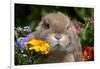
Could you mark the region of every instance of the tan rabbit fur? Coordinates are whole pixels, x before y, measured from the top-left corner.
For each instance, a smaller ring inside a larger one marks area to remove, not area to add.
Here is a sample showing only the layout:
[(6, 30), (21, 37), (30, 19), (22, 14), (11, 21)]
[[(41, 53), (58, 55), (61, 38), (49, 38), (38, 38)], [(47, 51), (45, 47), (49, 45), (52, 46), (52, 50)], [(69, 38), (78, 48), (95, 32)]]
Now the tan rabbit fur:
[(51, 48), (50, 55), (48, 58), (49, 62), (68, 62), (81, 61), (82, 59), (82, 50), (79, 37), (78, 36), (75, 29), (68, 16), (65, 16), (63, 13), (59, 12), (57, 13), (50, 13), (43, 17), (36, 29), (35, 34), (35, 36), (36, 38), (44, 40), (50, 44), (50, 50)]

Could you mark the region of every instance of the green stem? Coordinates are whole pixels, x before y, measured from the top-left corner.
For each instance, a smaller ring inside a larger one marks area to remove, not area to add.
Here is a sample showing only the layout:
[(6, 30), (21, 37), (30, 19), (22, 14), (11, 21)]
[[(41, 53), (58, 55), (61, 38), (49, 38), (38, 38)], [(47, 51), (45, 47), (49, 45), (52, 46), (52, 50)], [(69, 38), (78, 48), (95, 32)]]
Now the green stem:
[(89, 25), (89, 23), (88, 21), (85, 28), (85, 32), (86, 31)]
[[(86, 31), (89, 26), (89, 22), (88, 21), (84, 29), (84, 37), (83, 37), (85, 41)], [(85, 22), (86, 24), (86, 21)]]

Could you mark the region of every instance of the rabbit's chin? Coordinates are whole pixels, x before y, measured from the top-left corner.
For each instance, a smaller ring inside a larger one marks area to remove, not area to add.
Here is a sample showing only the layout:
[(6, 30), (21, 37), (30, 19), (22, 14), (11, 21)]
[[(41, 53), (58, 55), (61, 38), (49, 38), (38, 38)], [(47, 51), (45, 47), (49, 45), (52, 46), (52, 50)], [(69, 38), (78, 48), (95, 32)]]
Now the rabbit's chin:
[(56, 52), (60, 53), (63, 52), (61, 53), (70, 52), (72, 51), (72, 48), (69, 46), (71, 46), (71, 42), (69, 41), (64, 41), (66, 42), (62, 41), (51, 41), (50, 43), (49, 41), (51, 48), (51, 52), (55, 52), (58, 53)]
[(61, 53), (62, 52), (66, 52), (65, 47), (64, 47), (59, 44), (57, 44), (51, 48), (51, 52)]

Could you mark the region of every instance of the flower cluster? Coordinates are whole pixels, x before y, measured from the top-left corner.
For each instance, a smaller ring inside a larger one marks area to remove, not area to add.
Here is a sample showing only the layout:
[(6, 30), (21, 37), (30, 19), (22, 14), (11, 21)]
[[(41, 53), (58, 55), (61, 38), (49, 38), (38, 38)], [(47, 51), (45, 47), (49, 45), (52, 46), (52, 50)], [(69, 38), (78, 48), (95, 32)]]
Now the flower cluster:
[(85, 61), (89, 61), (94, 60), (94, 48), (92, 47), (88, 47), (83, 50), (82, 60)]
[(25, 37), (20, 37), (17, 39), (17, 43), (20, 48), (26, 48), (29, 40), (34, 38), (34, 35), (31, 33)]
[(28, 42), (29, 51), (30, 49), (31, 51), (35, 50), (35, 52), (40, 52), (42, 54), (48, 54), (49, 52), (49, 44), (44, 41), (40, 40), (32, 39)]
[(22, 28), (23, 27), (18, 27), (14, 29), (19, 32), (25, 31), (23, 32), (32, 32), (31, 27), (29, 26), (25, 26)]
[(49, 52), (49, 44), (47, 42), (40, 40), (35, 39), (34, 35), (31, 33), (25, 37), (20, 37), (17, 41), (18, 46), (22, 49), (27, 49), (31, 51), (34, 51), (38, 53), (44, 54), (48, 54)]

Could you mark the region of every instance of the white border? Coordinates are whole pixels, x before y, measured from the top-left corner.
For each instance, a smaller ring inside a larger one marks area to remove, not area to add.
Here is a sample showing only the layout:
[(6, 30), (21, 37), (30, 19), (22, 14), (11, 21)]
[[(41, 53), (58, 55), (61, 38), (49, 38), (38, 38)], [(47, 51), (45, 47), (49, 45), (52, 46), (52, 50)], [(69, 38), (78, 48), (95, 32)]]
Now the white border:
[(11, 16), (11, 24), (10, 31), (11, 29), (10, 36), (11, 38), (10, 43), (11, 41), (10, 45), (11, 43), (10, 47), (11, 45), (10, 51), (11, 55), (10, 53), (11, 58), (10, 59), (10, 63), (11, 69), (15, 69), (14, 66), (14, 1), (11, 1), (10, 9), (11, 11), (10, 10), (11, 14), (10, 12)]
[(0, 0), (0, 69), (6, 69), (10, 68), (8, 67), (10, 63), (10, 1), (8, 0), (4, 1), (6, 0), (2, 0), (1, 2)]
[(82, 63), (80, 62), (75, 63), (77, 62), (73, 63), (75, 62), (71, 63), (64, 63), (50, 64), (46, 64), (32, 65), (26, 65), (18, 66), (14, 66), (14, 60), (13, 62), (14, 58), (14, 38), (13, 40), (14, 36), (14, 3), (30, 4), (34, 4), (49, 5), (64, 6), (81, 7), (86, 7), (95, 8), (95, 4), (91, 1), (89, 0), (85, 1), (81, 0), (66, 0), (68, 1), (64, 0), (59, 0), (61, 1), (55, 0), (36, 0), (38, 1), (34, 0), (12, 0), (11, 5), (11, 54), (12, 52), (11, 57), (11, 64), (10, 64), (12, 69), (34, 69), (32, 68), (37, 69), (57, 69), (55, 68), (60, 69), (67, 69), (65, 68), (70, 69), (71, 68), (72, 69), (76, 68), (75, 67), (79, 69), (83, 67), (81, 66), (91, 67), (92, 64), (95, 64), (95, 62), (85, 62), (87, 63), (83, 62)]
[(74, 0), (12, 0), (13, 2), (18, 3), (32, 4), (39, 4), (52, 5), (56, 5), (60, 6), (58, 5), (63, 6), (70, 6), (83, 7), (94, 7), (95, 5), (95, 1), (91, 0), (76, 0), (78, 1)]

